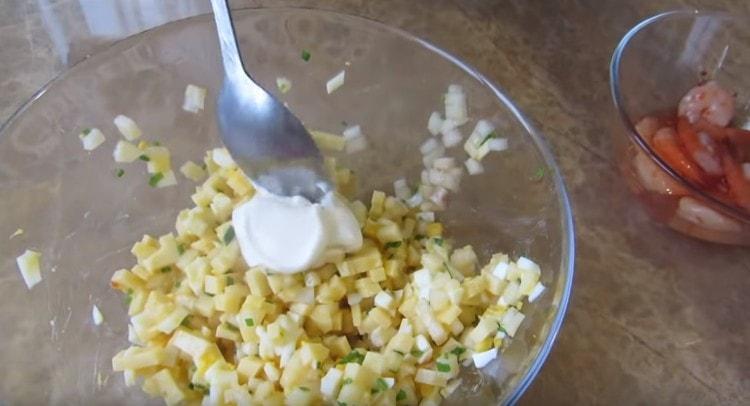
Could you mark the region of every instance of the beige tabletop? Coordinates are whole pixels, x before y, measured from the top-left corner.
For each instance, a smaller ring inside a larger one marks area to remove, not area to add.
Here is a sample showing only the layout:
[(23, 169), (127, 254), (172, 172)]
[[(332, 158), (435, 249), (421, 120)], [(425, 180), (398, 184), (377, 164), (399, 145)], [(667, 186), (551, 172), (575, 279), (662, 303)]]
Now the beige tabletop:
[[(522, 404), (750, 404), (750, 255), (746, 249), (714, 245), (691, 240), (649, 222), (627, 191), (612, 162), (611, 136), (607, 122), (612, 114), (608, 83), (608, 62), (613, 49), (623, 34), (640, 19), (660, 11), (691, 6), (726, 10), (750, 16), (749, 1), (552, 1), (534, 0), (498, 1), (367, 0), (253, 1), (232, 1), (235, 6), (265, 6), (304, 5), (364, 16), (406, 29), (463, 58), (501, 86), (542, 131), (552, 145), (573, 200), (577, 230), (576, 276), (571, 306), (556, 345), (539, 376), (522, 399)], [(37, 90), (67, 67), (122, 37), (174, 20), (209, 11), (206, 0), (0, 0), (0, 124)]]

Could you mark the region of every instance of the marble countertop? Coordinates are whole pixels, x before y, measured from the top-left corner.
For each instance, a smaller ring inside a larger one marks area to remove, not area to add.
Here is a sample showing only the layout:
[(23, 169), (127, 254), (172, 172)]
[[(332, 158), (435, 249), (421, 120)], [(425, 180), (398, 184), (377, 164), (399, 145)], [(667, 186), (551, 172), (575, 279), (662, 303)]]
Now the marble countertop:
[[(626, 190), (613, 163), (608, 119), (612, 112), (608, 84), (608, 64), (613, 48), (625, 32), (642, 18), (667, 9), (693, 7), (728, 10), (750, 16), (749, 1), (553, 1), (531, 0), (503, 1), (291, 0), (232, 1), (235, 6), (303, 5), (361, 15), (406, 29), (461, 57), (502, 86), (547, 137), (562, 168), (573, 201), (577, 228), (577, 251), (574, 293), (568, 315), (551, 356), (520, 403), (532, 404), (750, 404), (750, 256), (747, 249), (713, 245), (685, 238), (650, 222)], [(120, 38), (173, 20), (208, 11), (206, 0), (158, 0), (134, 2), (129, 0), (0, 0), (0, 124), (38, 89), (70, 65)], [(78, 23), (91, 13), (106, 20), (108, 11), (118, 24), (102, 24), (100, 35), (93, 35)]]

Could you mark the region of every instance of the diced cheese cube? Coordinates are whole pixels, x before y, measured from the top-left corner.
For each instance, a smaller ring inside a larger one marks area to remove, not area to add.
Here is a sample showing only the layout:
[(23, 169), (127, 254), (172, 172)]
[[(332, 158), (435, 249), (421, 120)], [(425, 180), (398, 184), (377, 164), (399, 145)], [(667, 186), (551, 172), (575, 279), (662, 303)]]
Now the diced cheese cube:
[(173, 335), (169, 342), (170, 345), (175, 347), (189, 355), (193, 360), (197, 360), (207, 352), (211, 346), (211, 343), (202, 337), (196, 335), (185, 330), (178, 329)]
[(88, 151), (92, 151), (105, 142), (105, 138), (102, 132), (96, 128), (91, 129), (87, 129), (80, 133), (79, 137), (82, 143), (84, 150)]
[(337, 397), (341, 384), (343, 375), (342, 371), (336, 368), (330, 368), (325, 375), (321, 380), (320, 389), (321, 394), (328, 400), (334, 399)]
[(211, 151), (211, 156), (214, 162), (222, 168), (230, 168), (236, 165), (227, 149), (223, 148), (216, 148)]
[(544, 292), (545, 288), (542, 284), (541, 282), (537, 282), (536, 284), (529, 295), (528, 294), (528, 298), (529, 304), (533, 302)]
[(447, 379), (445, 375), (437, 371), (431, 370), (432, 369), (419, 368), (416, 373), (414, 378), (415, 382), (435, 386), (445, 386), (447, 383)]
[(476, 368), (482, 368), (488, 364), (497, 357), (498, 351), (496, 347), (491, 349), (484, 352), (476, 353), (475, 352), (472, 356)]
[(501, 323), (500, 323), (505, 331), (512, 337), (514, 336), (525, 317), (522, 313), (515, 309), (516, 308), (510, 307), (503, 316)]
[(40, 262), (41, 254), (35, 251), (29, 250), (27, 249), (22, 255), (16, 258), (17, 265), (25, 283), (28, 289), (32, 288), (42, 280), (40, 269)]
[(118, 130), (123, 136), (127, 141), (133, 141), (141, 137), (142, 133), (141, 129), (137, 125), (132, 119), (126, 116), (122, 115), (117, 115), (113, 121)]
[(503, 280), (506, 278), (509, 267), (509, 264), (506, 262), (500, 262), (493, 268), (492, 273), (492, 275), (501, 280)]
[(393, 298), (390, 294), (385, 291), (381, 291), (374, 297), (374, 305), (389, 311), (393, 309), (395, 302)]
[(326, 86), (326, 90), (329, 95), (336, 90), (344, 84), (345, 78), (345, 71), (343, 70), (337, 73), (337, 74), (327, 81)]
[(197, 113), (204, 109), (205, 99), (207, 91), (205, 88), (197, 86), (192, 84), (188, 84), (185, 89), (184, 100), (183, 104), (182, 109), (188, 112)]
[(362, 365), (363, 368), (366, 368), (378, 375), (382, 375), (383, 371), (384, 358), (382, 354), (372, 351), (368, 351), (364, 358)]
[(94, 323), (94, 324), (98, 326), (101, 325), (104, 319), (102, 314), (98, 307), (95, 305), (93, 305), (92, 310), (92, 319)]
[(428, 121), (427, 127), (429, 132), (434, 136), (438, 135), (443, 125), (443, 120), (439, 112), (433, 111), (430, 115)]

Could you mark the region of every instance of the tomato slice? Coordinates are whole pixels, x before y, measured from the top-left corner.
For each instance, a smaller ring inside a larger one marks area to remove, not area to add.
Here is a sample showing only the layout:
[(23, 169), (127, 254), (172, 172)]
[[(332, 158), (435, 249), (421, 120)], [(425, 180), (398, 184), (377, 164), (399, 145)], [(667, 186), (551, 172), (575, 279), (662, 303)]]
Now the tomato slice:
[(736, 204), (745, 209), (750, 211), (750, 182), (745, 178), (740, 164), (725, 150), (722, 154), (722, 162), (726, 181), (730, 192)]
[(673, 169), (688, 180), (695, 184), (702, 186), (709, 186), (712, 182), (709, 176), (690, 159), (681, 149), (677, 139), (675, 131), (672, 128), (666, 127), (657, 131), (653, 138), (653, 147), (656, 153)]
[(677, 122), (677, 135), (681, 145), (689, 157), (702, 169), (709, 175), (715, 177), (720, 177), (723, 173), (721, 160), (717, 152), (718, 147), (716, 141), (709, 135), (705, 132), (697, 132), (686, 118), (681, 116)]

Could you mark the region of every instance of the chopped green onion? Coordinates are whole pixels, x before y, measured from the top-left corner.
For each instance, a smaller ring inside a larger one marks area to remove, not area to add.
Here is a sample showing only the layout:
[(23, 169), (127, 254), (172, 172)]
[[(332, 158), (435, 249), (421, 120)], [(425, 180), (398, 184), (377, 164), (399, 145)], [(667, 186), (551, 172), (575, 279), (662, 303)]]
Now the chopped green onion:
[(306, 50), (302, 50), (301, 56), (303, 60), (307, 62), (308, 61), (310, 60), (311, 56), (310, 52)]
[(124, 169), (120, 168), (119, 168), (115, 170), (115, 175), (117, 178), (121, 178), (124, 174)]
[(357, 362), (355, 363), (362, 364), (364, 360), (365, 355), (359, 352), (355, 350), (354, 350), (342, 358), (339, 362), (339, 364), (343, 364)]
[(437, 245), (442, 247), (444, 242), (443, 238), (433, 238), (434, 243)]
[(146, 162), (150, 161), (150, 159), (147, 155), (143, 154), (141, 155), (137, 158), (143, 161), (147, 161)]
[(337, 406), (347, 406), (347, 404), (345, 402), (337, 401)]
[(234, 279), (232, 277), (228, 276), (226, 278), (226, 285), (228, 286), (232, 286), (234, 283)]
[(231, 225), (225, 232), (223, 237), (223, 241), (225, 245), (229, 245), (231, 242), (235, 237), (235, 231), (234, 229)]
[(485, 137), (479, 145), (480, 147), (490, 140), (490, 139), (498, 137), (497, 136), (497, 134), (493, 131)]
[(149, 182), (148, 182), (151, 187), (155, 187), (163, 178), (165, 176), (161, 173), (155, 173), (150, 177)]
[(405, 353), (401, 351), (397, 350), (395, 350), (393, 351), (402, 356), (406, 355), (405, 354)]
[(462, 347), (456, 347), (449, 353), (456, 355), (457, 359), (461, 355), (466, 351), (466, 348)]
[(376, 383), (375, 381), (375, 386), (373, 389), (374, 393), (384, 391), (388, 389), (388, 385), (383, 378), (377, 378)]
[(545, 168), (543, 167), (539, 167), (535, 172), (532, 178), (533, 181), (540, 181), (544, 178), (545, 174)]
[(415, 349), (410, 352), (411, 355), (417, 358), (419, 358), (424, 352), (420, 350)]
[(304, 386), (300, 386), (299, 389), (303, 391), (307, 391), (311, 390), (309, 388)]
[(206, 386), (199, 384), (197, 384), (189, 383), (188, 388), (191, 390), (193, 390), (201, 392), (204, 394), (210, 393), (209, 392), (209, 388)]
[(504, 328), (500, 323), (501, 322), (497, 322), (497, 330), (507, 335), (508, 335), (507, 331)]
[(239, 331), (239, 329), (235, 326), (229, 323), (225, 323), (225, 324), (229, 330), (235, 331)]
[(189, 326), (190, 322), (190, 316), (188, 315), (182, 320), (181, 325), (187, 327)]
[(405, 400), (407, 396), (406, 392), (402, 389), (397, 393), (396, 400), (396, 401), (400, 401)]
[(161, 143), (158, 141), (154, 141), (152, 144), (152, 145), (157, 146), (161, 146)]
[(450, 365), (438, 362), (437, 364), (436, 362), (437, 370), (440, 372), (450, 372), (451, 368)]
[(254, 326), (254, 322), (253, 318), (246, 318), (244, 321), (247, 327), (252, 327)]
[(86, 128), (84, 129), (83, 129), (81, 133), (83, 136), (87, 136), (92, 130), (91, 128)]
[(160, 269), (161, 273), (167, 273), (172, 271), (172, 268), (170, 266), (166, 266)]
[(182, 255), (185, 251), (185, 249), (184, 244), (181, 243), (177, 245), (177, 249), (179, 254)]
[(402, 241), (393, 241), (385, 244), (385, 248), (388, 249), (393, 248), (397, 248), (401, 246), (402, 245)]
[(342, 383), (342, 387), (344, 385), (350, 384), (354, 381), (350, 378), (345, 378)]

